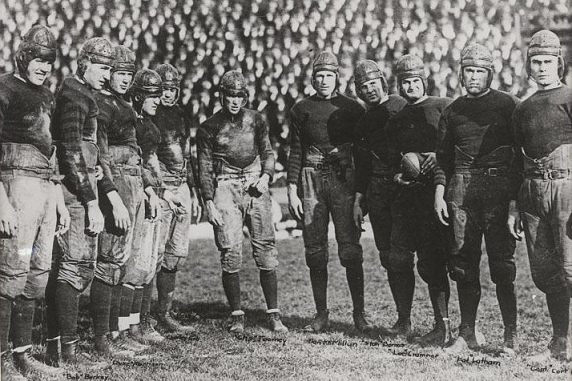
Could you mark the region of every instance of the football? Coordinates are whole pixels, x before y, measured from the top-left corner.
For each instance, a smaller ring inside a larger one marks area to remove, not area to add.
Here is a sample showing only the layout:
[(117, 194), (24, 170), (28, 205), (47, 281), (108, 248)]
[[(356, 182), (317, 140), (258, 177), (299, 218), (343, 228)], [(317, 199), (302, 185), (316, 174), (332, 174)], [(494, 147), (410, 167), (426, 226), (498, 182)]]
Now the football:
[(419, 177), (421, 170), (421, 164), (425, 158), (419, 153), (415, 152), (410, 152), (405, 154), (404, 154), (401, 160), (401, 172), (402, 170), (404, 180), (413, 180)]

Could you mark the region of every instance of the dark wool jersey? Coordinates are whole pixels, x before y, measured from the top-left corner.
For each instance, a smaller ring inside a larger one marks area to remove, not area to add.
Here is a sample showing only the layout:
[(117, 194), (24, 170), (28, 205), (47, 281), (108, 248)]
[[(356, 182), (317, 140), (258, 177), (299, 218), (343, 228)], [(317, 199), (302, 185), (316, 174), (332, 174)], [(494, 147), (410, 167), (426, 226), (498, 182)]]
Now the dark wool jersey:
[(201, 124), (197, 133), (197, 144), (199, 164), (199, 179), (205, 201), (212, 200), (214, 195), (214, 184), (215, 174), (213, 164), (214, 160), (221, 160), (236, 168), (245, 168), (254, 162), (258, 155), (261, 161), (261, 172), (267, 174), (272, 178), (274, 174), (275, 158), (270, 144), (268, 124), (265, 117), (258, 111), (242, 108), (237, 115), (232, 115), (224, 108)]
[(65, 176), (62, 182), (70, 192), (76, 195), (79, 201), (85, 204), (90, 201), (95, 200), (96, 196), (91, 186), (88, 175), (88, 166), (95, 166), (96, 161), (92, 160), (88, 163), (82, 151), (82, 141), (97, 143), (96, 135), (98, 107), (92, 92), (88, 87), (77, 79), (71, 78), (66, 78), (56, 94), (56, 106), (51, 122), (51, 130), (53, 139), (58, 149), (59, 172)]
[(539, 90), (517, 107), (513, 115), (513, 126), (516, 146), (520, 152), (520, 147), (524, 148), (526, 155), (532, 158), (540, 158), (546, 156), (561, 145), (566, 144), (572, 144), (572, 88), (563, 85), (557, 88), (546, 90)]
[(52, 139), (50, 131), (50, 121), (55, 104), (54, 97), (47, 87), (34, 85), (17, 78), (13, 73), (0, 75), (0, 143), (15, 143), (32, 145), (48, 158), (52, 155)]
[[(492, 89), (486, 94), (477, 98), (472, 98), (465, 96), (457, 98), (443, 111), (439, 124), (439, 131), (437, 147), (437, 166), (435, 170), (435, 184), (445, 185), (452, 174), (455, 166), (455, 147), (459, 148), (462, 152), (475, 158), (474, 166), (487, 167), (486, 163), (478, 161), (499, 147), (507, 146), (512, 148), (513, 142), (513, 137), (511, 125), (511, 120), (514, 109), (520, 103), (517, 98), (507, 93)], [(507, 162), (501, 163), (497, 162), (488, 164), (494, 167), (510, 167), (513, 161), (512, 155), (504, 158)]]
[(104, 194), (116, 189), (112, 181), (113, 177), (111, 170), (112, 160), (109, 153), (108, 146), (125, 146), (130, 147), (137, 154), (139, 150), (136, 135), (136, 125), (137, 117), (131, 105), (119, 96), (106, 91), (94, 93), (99, 109), (97, 131), (98, 146), (100, 153), (100, 162), (105, 176), (98, 184), (99, 188)]
[(389, 163), (393, 171), (400, 172), (401, 154), (412, 152), (424, 153), (425, 152), (435, 152), (436, 148), (438, 125), (441, 114), (447, 105), (451, 103), (452, 99), (447, 97), (436, 97), (430, 96), (419, 103), (407, 105), (388, 122), (387, 130)]
[(364, 114), (364, 110), (358, 102), (343, 95), (339, 94), (330, 99), (323, 99), (315, 95), (296, 103), (289, 112), (290, 124), (290, 152), (288, 160), (288, 183), (297, 183), (304, 158), (310, 146), (315, 146), (325, 155), (337, 146), (347, 143), (353, 143), (356, 137), (355, 126), (360, 117)]
[[(526, 155), (534, 159), (545, 157), (561, 145), (572, 144), (572, 89), (565, 84), (557, 88), (546, 90), (539, 90), (515, 108), (512, 120), (515, 144), (515, 150), (518, 160), (518, 167), (522, 172), (522, 148)], [(513, 199), (516, 199), (516, 195), (520, 186), (520, 182), (515, 186)]]
[(179, 171), (183, 169), (184, 162), (189, 156), (189, 148), (188, 141), (190, 133), (190, 125), (181, 108), (177, 105), (170, 107), (166, 107), (161, 104), (157, 107), (156, 115), (151, 118), (161, 133), (162, 140), (158, 148), (157, 154), (160, 162), (164, 164), (167, 170), (174, 171)]
[(389, 119), (400, 111), (407, 103), (405, 99), (397, 95), (390, 95), (388, 100), (382, 103), (369, 108), (363, 116), (358, 121), (356, 127), (356, 139), (354, 149), (354, 153), (356, 172), (356, 192), (365, 194), (367, 190), (372, 173), (372, 161), (376, 159), (377, 165), (389, 168), (387, 145), (386, 126)]
[(157, 156), (157, 152), (159, 145), (161, 142), (161, 133), (149, 116), (140, 116), (137, 118), (136, 129), (137, 142), (142, 151), (142, 157), (145, 169), (142, 174), (144, 186), (160, 187), (163, 186), (161, 173)]

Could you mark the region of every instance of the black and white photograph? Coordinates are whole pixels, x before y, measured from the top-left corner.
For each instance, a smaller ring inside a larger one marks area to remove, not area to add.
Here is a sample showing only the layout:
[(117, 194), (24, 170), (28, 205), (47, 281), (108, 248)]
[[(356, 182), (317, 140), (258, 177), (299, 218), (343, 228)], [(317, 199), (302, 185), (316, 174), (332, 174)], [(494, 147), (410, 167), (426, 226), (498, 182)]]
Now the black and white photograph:
[(1, 0), (0, 5), (0, 377), (1, 381), (49, 380), (168, 381), (205, 380), (416, 380), (572, 380), (572, 0)]

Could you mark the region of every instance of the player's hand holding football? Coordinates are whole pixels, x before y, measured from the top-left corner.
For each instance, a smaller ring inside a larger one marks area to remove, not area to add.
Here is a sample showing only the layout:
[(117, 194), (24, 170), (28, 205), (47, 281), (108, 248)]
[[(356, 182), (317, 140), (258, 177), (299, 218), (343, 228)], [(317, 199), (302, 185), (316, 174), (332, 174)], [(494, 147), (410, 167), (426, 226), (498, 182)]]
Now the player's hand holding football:
[(208, 222), (212, 224), (214, 226), (220, 227), (224, 225), (224, 220), (223, 222), (222, 216), (216, 207), (213, 200), (208, 200), (206, 203), (206, 214)]
[(288, 187), (289, 212), (298, 220), (301, 220), (303, 215), (303, 206), (301, 201), (297, 194), (297, 185), (293, 184), (289, 184)]
[(509, 209), (507, 222), (507, 226), (511, 235), (518, 241), (522, 240), (523, 236), (523, 227), (521, 217), (515, 200), (511, 200), (509, 205)]
[(18, 220), (17, 215), (14, 209), (10, 203), (7, 195), (4, 188), (0, 182), (0, 214), (1, 218), (0, 231), (0, 236), (8, 238), (14, 237), (17, 235), (18, 225)]
[(421, 174), (426, 174), (432, 171), (435, 167), (437, 162), (436, 161), (436, 153), (434, 152), (425, 152), (427, 153), (422, 153), (422, 156), (426, 158), (424, 160), (421, 164)]

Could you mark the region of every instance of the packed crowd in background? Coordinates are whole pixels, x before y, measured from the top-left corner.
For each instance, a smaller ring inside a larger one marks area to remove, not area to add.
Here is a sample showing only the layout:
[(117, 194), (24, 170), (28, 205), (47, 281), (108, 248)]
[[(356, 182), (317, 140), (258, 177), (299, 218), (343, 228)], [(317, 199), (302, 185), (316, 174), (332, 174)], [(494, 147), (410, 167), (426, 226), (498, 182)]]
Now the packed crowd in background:
[(285, 162), (288, 131), (287, 112), (295, 102), (313, 91), (310, 84), (311, 62), (316, 52), (327, 49), (340, 58), (340, 92), (355, 96), (352, 67), (358, 60), (371, 59), (379, 62), (394, 92), (396, 83), (391, 74), (392, 63), (405, 53), (422, 55), (429, 69), (429, 94), (440, 96), (455, 96), (460, 94), (458, 74), (461, 49), (469, 42), (476, 41), (486, 45), (495, 55), (495, 72), (493, 87), (523, 97), (532, 90), (525, 74), (523, 26), (535, 22), (552, 29), (568, 28), (569, 17), (553, 17), (570, 13), (569, 0), (473, 0), (447, 1), (427, 0), (331, 0), (323, 1), (301, 0), (244, 1), (238, 0), (207, 1), (177, 0), (124, 0), (120, 1), (62, 0), (33, 1), (29, 0), (8, 0), (0, 4), (0, 12), (6, 16), (0, 22), (0, 72), (6, 72), (14, 70), (13, 56), (21, 37), (18, 31), (27, 30), (36, 23), (48, 25), (56, 34), (59, 44), (58, 60), (49, 83), (52, 90), (75, 71), (74, 62), (83, 41), (95, 36), (107, 37), (113, 44), (124, 44), (136, 52), (139, 67), (153, 67), (166, 62), (173, 64), (183, 74), (181, 102), (196, 127), (218, 108), (217, 86), (223, 73), (230, 69), (242, 69), (249, 83), (251, 107), (263, 112), (269, 120), (272, 143), (278, 154), (278, 172)]

